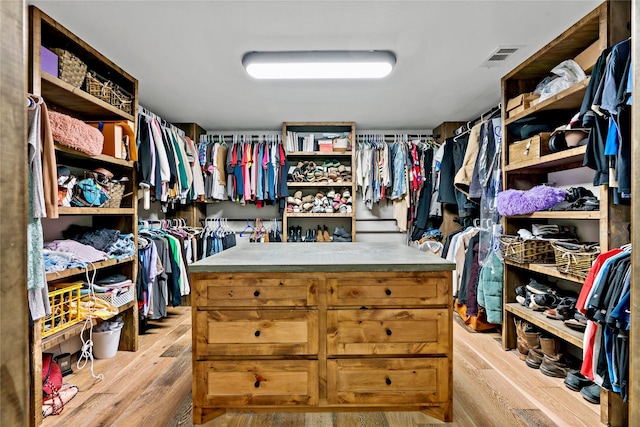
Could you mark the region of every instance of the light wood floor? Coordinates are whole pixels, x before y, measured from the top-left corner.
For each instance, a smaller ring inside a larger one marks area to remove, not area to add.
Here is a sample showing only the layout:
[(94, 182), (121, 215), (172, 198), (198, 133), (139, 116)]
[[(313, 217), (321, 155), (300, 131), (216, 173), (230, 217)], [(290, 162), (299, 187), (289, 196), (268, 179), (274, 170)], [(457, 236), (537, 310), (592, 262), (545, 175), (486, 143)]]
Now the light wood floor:
[[(588, 403), (579, 394), (566, 388), (562, 379), (546, 377), (537, 370), (528, 368), (513, 351), (502, 351), (498, 333), (471, 333), (454, 323), (454, 398), (453, 422), (447, 424), (418, 412), (329, 413), (271, 414), (230, 413), (203, 425), (207, 427), (406, 427), (426, 427), (446, 425), (456, 427), (479, 426), (546, 426), (589, 427), (600, 426), (599, 406)], [(125, 426), (157, 427), (191, 426), (191, 315), (188, 306), (169, 309), (170, 316), (163, 320), (150, 322), (153, 327), (145, 334), (140, 336), (138, 352), (120, 352), (112, 359), (96, 360), (93, 371), (106, 375), (103, 381), (93, 380), (88, 366), (81, 370), (74, 367), (74, 373), (65, 377), (66, 382), (79, 386), (80, 392), (66, 407), (61, 415), (46, 417), (42, 426)]]

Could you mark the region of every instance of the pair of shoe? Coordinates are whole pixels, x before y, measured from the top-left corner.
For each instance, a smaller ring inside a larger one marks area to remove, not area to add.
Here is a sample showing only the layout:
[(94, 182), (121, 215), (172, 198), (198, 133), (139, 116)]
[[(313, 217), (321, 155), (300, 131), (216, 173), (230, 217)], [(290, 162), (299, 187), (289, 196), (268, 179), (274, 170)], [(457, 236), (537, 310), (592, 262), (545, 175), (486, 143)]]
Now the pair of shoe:
[(352, 237), (350, 233), (346, 232), (345, 228), (340, 227), (336, 227), (333, 234), (333, 241), (336, 242), (350, 242), (352, 241)]
[(300, 226), (292, 226), (288, 227), (288, 236), (287, 241), (290, 242), (302, 242), (302, 230)]
[(601, 387), (576, 370), (570, 370), (565, 378), (564, 383), (566, 387), (581, 394), (584, 399), (593, 404), (600, 404), (600, 395)]
[(325, 224), (322, 228), (319, 224), (317, 227), (316, 236), (316, 241), (319, 242), (331, 242), (331, 236), (329, 235), (327, 226)]
[(304, 242), (316, 242), (317, 238), (317, 233), (315, 229), (308, 229), (306, 233), (306, 235), (304, 239)]
[(516, 300), (525, 307), (538, 311), (544, 311), (545, 309), (554, 308), (557, 306), (558, 300), (554, 294), (550, 293), (535, 293), (531, 292), (528, 285), (522, 285), (515, 288)]
[[(594, 384), (590, 379), (583, 375), (580, 371), (576, 370), (569, 370), (565, 378), (564, 383), (566, 387), (572, 390), (577, 392), (581, 391), (584, 387), (588, 387)], [(599, 390), (598, 392), (598, 400), (599, 398)]]

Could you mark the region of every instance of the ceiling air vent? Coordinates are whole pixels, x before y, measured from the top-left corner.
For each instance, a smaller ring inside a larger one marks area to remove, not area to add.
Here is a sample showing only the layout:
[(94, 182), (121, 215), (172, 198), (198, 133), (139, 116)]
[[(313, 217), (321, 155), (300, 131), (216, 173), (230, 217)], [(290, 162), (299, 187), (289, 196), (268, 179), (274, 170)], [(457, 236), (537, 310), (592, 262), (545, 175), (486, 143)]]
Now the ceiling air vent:
[(519, 50), (523, 46), (501, 46), (494, 50), (489, 56), (481, 65), (481, 67), (490, 68), (499, 66), (503, 64), (512, 55)]

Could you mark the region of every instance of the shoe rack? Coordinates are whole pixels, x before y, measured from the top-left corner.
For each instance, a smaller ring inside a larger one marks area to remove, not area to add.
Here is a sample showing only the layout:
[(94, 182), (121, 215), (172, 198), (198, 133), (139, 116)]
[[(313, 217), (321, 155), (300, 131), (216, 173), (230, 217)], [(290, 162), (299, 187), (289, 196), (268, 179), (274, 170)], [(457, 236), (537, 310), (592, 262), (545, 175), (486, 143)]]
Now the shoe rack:
[[(321, 242), (356, 241), (356, 207), (355, 198), (356, 188), (353, 176), (354, 159), (353, 140), (355, 136), (355, 122), (282, 122), (282, 136), (283, 144), (286, 148), (287, 137), (296, 136), (295, 145), (297, 149), (297, 140), (311, 139), (307, 151), (287, 150), (287, 158), (290, 165), (288, 180), (289, 195), (283, 215), (283, 242), (297, 242), (304, 241)], [(319, 145), (317, 141), (328, 141), (332, 135), (346, 135), (350, 135), (350, 140), (345, 152), (334, 143), (328, 152), (328, 143)], [(317, 148), (322, 145), (322, 149)]]
[[(523, 106), (521, 111), (506, 112), (507, 101), (521, 94), (532, 92), (540, 81), (549, 75), (551, 69), (566, 59), (574, 58), (588, 49), (597, 49), (597, 56), (606, 48), (629, 37), (630, 1), (606, 1), (576, 23), (502, 78), (503, 132), (504, 137), (502, 159), (504, 189), (527, 190), (538, 184), (574, 179), (582, 173), (589, 185), (594, 172), (582, 166), (586, 148), (582, 146), (548, 154), (542, 150), (526, 158), (510, 156), (513, 143), (520, 139), (508, 132), (510, 124), (538, 113), (553, 111), (555, 116), (566, 116), (566, 122), (579, 111), (589, 83), (588, 78), (542, 101)], [(505, 260), (504, 272), (502, 341), (504, 349), (518, 348), (518, 325), (525, 321), (545, 335), (554, 339), (574, 355), (582, 357), (584, 333), (571, 328), (561, 321), (549, 318), (541, 311), (535, 311), (517, 302), (518, 289), (533, 279), (550, 284), (555, 289), (579, 294), (584, 282), (583, 278), (560, 272), (554, 264), (526, 263)], [(629, 242), (630, 211), (628, 207), (614, 204), (612, 192), (607, 186), (594, 187), (593, 193), (599, 198), (599, 211), (541, 211), (530, 214), (504, 217), (502, 221), (504, 235), (515, 235), (520, 228), (531, 230), (533, 224), (554, 224), (575, 226), (581, 241), (585, 241), (583, 235), (587, 235), (599, 243), (601, 253)], [(606, 425), (619, 426), (627, 424), (627, 407), (618, 394), (602, 390), (600, 402), (601, 419)]]

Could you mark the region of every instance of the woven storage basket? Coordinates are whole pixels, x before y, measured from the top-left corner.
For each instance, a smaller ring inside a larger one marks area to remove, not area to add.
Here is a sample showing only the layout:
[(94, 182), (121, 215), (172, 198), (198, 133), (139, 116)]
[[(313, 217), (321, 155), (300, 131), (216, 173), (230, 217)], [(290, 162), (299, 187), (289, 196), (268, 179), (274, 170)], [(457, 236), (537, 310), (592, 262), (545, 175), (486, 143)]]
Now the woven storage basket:
[(113, 86), (112, 82), (99, 78), (94, 72), (86, 73), (85, 86), (85, 91), (107, 103), (111, 104), (111, 101)]
[(87, 65), (69, 51), (59, 48), (52, 48), (51, 51), (53, 51), (58, 57), (59, 78), (75, 87), (81, 87), (84, 81), (87, 69)]
[(111, 91), (111, 95), (110, 104), (123, 111), (127, 113), (132, 114), (132, 97), (126, 93), (123, 89), (116, 85), (115, 84), (115, 88)]
[(508, 235), (501, 235), (500, 238), (502, 254), (504, 258), (518, 263), (537, 263), (548, 264), (554, 262), (554, 250), (550, 240), (538, 239), (530, 239), (524, 240), (518, 236)]
[(124, 196), (125, 185), (120, 183), (114, 182), (109, 182), (103, 185), (106, 189), (110, 198), (101, 206), (104, 208), (119, 208), (122, 200)]
[(558, 271), (581, 279), (585, 279), (594, 261), (600, 253), (600, 246), (590, 245), (576, 245), (576, 248), (569, 248), (555, 242), (551, 243), (555, 253), (555, 261)]

